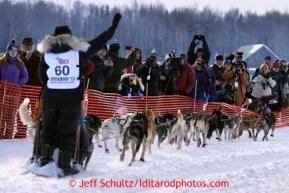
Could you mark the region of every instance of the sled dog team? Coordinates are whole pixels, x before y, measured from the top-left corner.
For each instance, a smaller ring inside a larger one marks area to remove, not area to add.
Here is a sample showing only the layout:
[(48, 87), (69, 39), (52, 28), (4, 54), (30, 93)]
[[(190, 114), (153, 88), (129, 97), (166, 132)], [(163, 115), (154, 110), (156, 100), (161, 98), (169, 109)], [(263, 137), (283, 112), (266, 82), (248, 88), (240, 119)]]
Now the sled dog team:
[[(271, 128), (271, 137), (274, 136), (276, 118), (273, 114), (269, 114), (259, 119), (256, 115), (242, 116), (237, 114), (233, 116), (227, 116), (223, 113), (222, 108), (213, 110), (211, 115), (199, 113), (187, 113), (183, 114), (179, 109), (176, 116), (167, 112), (162, 116), (155, 117), (152, 110), (144, 110), (141, 112), (130, 113), (120, 116), (114, 116), (101, 122), (100, 118), (95, 115), (88, 115), (84, 117), (84, 124), (80, 129), (79, 138), (80, 142), (79, 161), (80, 166), (85, 170), (93, 151), (93, 136), (94, 136), (98, 147), (102, 147), (100, 142), (103, 141), (105, 153), (110, 153), (107, 144), (107, 140), (115, 138), (117, 151), (121, 152), (120, 161), (124, 161), (125, 153), (129, 148), (129, 142), (131, 145), (132, 158), (129, 167), (135, 160), (136, 154), (142, 146), (140, 161), (144, 161), (145, 152), (152, 153), (151, 145), (153, 144), (156, 136), (158, 140), (157, 145), (160, 149), (160, 144), (167, 138), (168, 143), (172, 145), (174, 142), (177, 146), (177, 149), (181, 149), (183, 140), (186, 146), (190, 145), (191, 140), (196, 141), (197, 147), (205, 147), (207, 144), (207, 139), (211, 138), (215, 131), (217, 140), (221, 142), (221, 136), (224, 130), (225, 141), (228, 133), (228, 140), (233, 141), (240, 137), (244, 130), (248, 132), (250, 138), (254, 137), (255, 142), (260, 131), (264, 130), (264, 136), (262, 140), (268, 140), (268, 133)], [(30, 116), (27, 107), (30, 99), (25, 99), (19, 107), (20, 118), (24, 125), (29, 125), (29, 134), (32, 141), (36, 140), (35, 139), (36, 124)], [(119, 138), (122, 141), (123, 149), (118, 146)], [(102, 139), (99, 139), (99, 133), (101, 133)], [(254, 127), (257, 131), (255, 135)]]

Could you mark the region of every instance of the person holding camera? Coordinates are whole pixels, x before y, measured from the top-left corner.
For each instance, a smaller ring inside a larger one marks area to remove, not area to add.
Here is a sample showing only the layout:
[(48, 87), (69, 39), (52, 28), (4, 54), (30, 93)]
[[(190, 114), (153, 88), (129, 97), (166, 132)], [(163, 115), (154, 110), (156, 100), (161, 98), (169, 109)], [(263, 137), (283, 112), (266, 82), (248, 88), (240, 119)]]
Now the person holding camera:
[[(89, 58), (89, 62), (90, 60), (94, 65), (94, 71), (87, 76), (86, 77), (86, 82), (88, 85), (89, 83), (88, 88), (98, 90), (102, 92), (104, 87), (105, 81), (105, 79), (111, 76), (113, 68), (113, 63), (109, 57), (106, 61), (104, 58), (107, 52), (107, 45), (105, 44), (98, 52)], [(87, 80), (90, 79), (89, 81)]]
[(147, 95), (145, 96), (159, 96), (158, 85), (158, 81), (161, 75), (161, 70), (159, 66), (157, 64), (157, 57), (153, 55), (150, 55), (146, 60), (137, 70), (136, 73), (138, 77), (141, 77), (142, 83), (145, 87), (145, 91), (143, 92)]
[(131, 52), (126, 59), (119, 56), (119, 53), (120, 47), (119, 43), (113, 43), (109, 45), (109, 49), (107, 53), (104, 57), (107, 60), (110, 56), (112, 63), (113, 61), (113, 68), (111, 76), (105, 79), (105, 83), (104, 85), (103, 92), (110, 93), (118, 93), (118, 87), (120, 83), (121, 77), (123, 73), (123, 70), (134, 65), (136, 61), (136, 54), (134, 46), (129, 46), (129, 48)]
[(276, 81), (276, 85), (272, 88), (272, 93), (274, 92), (278, 93), (279, 97), (282, 102), (285, 102), (285, 95), (283, 91), (283, 89), (285, 84), (288, 83), (288, 68), (285, 60), (280, 60), (279, 62), (275, 62), (272, 64), (272, 68), (270, 72), (272, 79)]
[(252, 94), (252, 99), (258, 99), (262, 96), (269, 95), (271, 95), (272, 92), (272, 88), (276, 85), (276, 81), (271, 78), (271, 76), (269, 68), (267, 64), (262, 64), (260, 68), (260, 72), (252, 81), (252, 91), (251, 96)]
[[(189, 96), (190, 91), (191, 91), (195, 84), (195, 72), (192, 66), (187, 63), (186, 64), (187, 59), (187, 55), (185, 53), (181, 53), (177, 59), (177, 74), (176, 81), (173, 82), (173, 85), (174, 93), (177, 94), (185, 96)], [(165, 69), (165, 73), (168, 75), (171, 73), (172, 67), (169, 67)]]
[(246, 90), (245, 86), (249, 79), (248, 75), (243, 68), (243, 66), (242, 62), (238, 61), (230, 68), (227, 68), (224, 73), (223, 76), (225, 81), (223, 85), (223, 89), (225, 89), (226, 85), (229, 84), (233, 85), (234, 89), (236, 90), (234, 98), (235, 105), (241, 107), (241, 106), (244, 101)]
[[(266, 56), (264, 59), (263, 64), (266, 64), (269, 68), (270, 71), (271, 69), (271, 57), (270, 56)], [(255, 71), (253, 77), (252, 75), (252, 80), (257, 76), (260, 74), (260, 68), (257, 68)]]
[[(141, 66), (142, 62), (142, 53), (141, 49), (136, 47), (135, 49), (136, 55), (136, 63), (132, 66), (128, 68), (125, 69), (126, 72), (124, 72), (128, 74), (130, 73), (134, 73), (135, 75), (136, 70)], [(129, 49), (130, 51), (130, 46), (126, 46), (126, 48), (129, 48), (128, 51)], [(128, 58), (130, 54), (128, 54), (126, 58)]]
[[(191, 64), (189, 65), (194, 65), (194, 62), (195, 64), (197, 58), (202, 58), (205, 62), (206, 65), (209, 64), (211, 53), (208, 45), (205, 39), (205, 36), (200, 34), (196, 34), (198, 35), (195, 35), (190, 45), (187, 53), (188, 57), (187, 63)], [(200, 43), (201, 41), (202, 43), (202, 48), (200, 47), (198, 48), (196, 52), (195, 53), (195, 49)]]
[[(211, 95), (212, 97), (216, 96), (215, 76), (215, 75), (213, 70), (209, 68), (206, 68), (205, 61), (201, 58), (197, 58), (197, 59), (194, 65), (193, 66), (194, 71), (195, 71), (196, 78), (196, 82), (194, 86), (190, 92), (190, 97), (196, 99), (194, 100), (198, 100), (208, 102), (208, 101)], [(196, 96), (195, 94), (196, 92)]]

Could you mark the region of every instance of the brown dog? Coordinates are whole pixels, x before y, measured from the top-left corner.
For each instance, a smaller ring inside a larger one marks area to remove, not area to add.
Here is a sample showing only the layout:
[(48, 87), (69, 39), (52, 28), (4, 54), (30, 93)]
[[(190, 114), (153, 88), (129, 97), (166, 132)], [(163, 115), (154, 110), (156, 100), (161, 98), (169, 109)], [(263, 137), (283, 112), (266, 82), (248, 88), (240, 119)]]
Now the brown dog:
[[(258, 116), (256, 115), (251, 115), (247, 116), (244, 116), (240, 125), (239, 133), (238, 137), (240, 137), (245, 129), (249, 134), (249, 138), (253, 138), (254, 134), (254, 130), (255, 124), (256, 124), (258, 120)], [(251, 128), (252, 132), (250, 130)]]
[(151, 148), (151, 144), (153, 144), (153, 141), (155, 137), (156, 133), (155, 116), (152, 110), (144, 110), (143, 112), (146, 116), (148, 120), (148, 136), (147, 141), (148, 153), (150, 154), (152, 153)]

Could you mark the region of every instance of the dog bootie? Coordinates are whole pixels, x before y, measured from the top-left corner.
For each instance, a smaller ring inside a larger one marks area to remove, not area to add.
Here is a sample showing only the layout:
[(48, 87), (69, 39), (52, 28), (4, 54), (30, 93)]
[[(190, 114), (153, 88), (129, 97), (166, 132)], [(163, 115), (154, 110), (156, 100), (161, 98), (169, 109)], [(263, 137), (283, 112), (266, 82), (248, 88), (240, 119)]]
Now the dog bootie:
[(80, 172), (80, 169), (76, 166), (71, 167), (72, 152), (68, 151), (65, 151), (59, 150), (58, 161), (58, 166), (62, 171), (58, 173), (59, 178), (60, 177), (69, 176), (67, 175), (72, 175), (76, 174)]
[(41, 153), (42, 157), (40, 159), (40, 163), (38, 165), (41, 167), (47, 165), (49, 163), (50, 163), (54, 161), (52, 157), (54, 152), (55, 146), (53, 145), (46, 144), (42, 144), (41, 147)]

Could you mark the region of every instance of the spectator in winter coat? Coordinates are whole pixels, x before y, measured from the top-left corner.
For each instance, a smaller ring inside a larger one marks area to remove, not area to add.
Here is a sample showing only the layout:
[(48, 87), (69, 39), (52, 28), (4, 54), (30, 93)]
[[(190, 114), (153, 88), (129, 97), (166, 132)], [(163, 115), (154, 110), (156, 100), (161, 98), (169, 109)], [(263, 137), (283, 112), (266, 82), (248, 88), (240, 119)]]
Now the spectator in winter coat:
[(285, 84), (288, 83), (288, 69), (285, 60), (280, 60), (279, 62), (275, 62), (272, 64), (272, 68), (270, 72), (272, 79), (276, 81), (276, 85), (272, 88), (272, 93), (276, 92), (277, 93), (278, 93), (280, 99), (283, 103), (285, 100), (285, 96), (283, 90)]
[(41, 154), (42, 154), (39, 165), (43, 166), (53, 161), (52, 157), (56, 143), (59, 143), (58, 167), (62, 170), (57, 173), (60, 176), (72, 175), (78, 173), (80, 169), (71, 166), (71, 161), (76, 144), (78, 121), (81, 114), (81, 107), (84, 91), (84, 86), (82, 80), (82, 76), (85, 69), (84, 64), (86, 59), (91, 56), (103, 47), (112, 37), (122, 16), (118, 13), (113, 18), (112, 26), (97, 37), (88, 43), (80, 40), (72, 35), (71, 30), (66, 26), (62, 26), (56, 27), (53, 35), (46, 36), (38, 45), (38, 50), (43, 53), (39, 67), (39, 77), (44, 87), (42, 94), (42, 122), (43, 128), (40, 135)]
[(40, 59), (42, 55), (36, 50), (34, 50), (34, 42), (33, 38), (27, 36), (22, 39), (22, 44), (21, 49), (22, 47), (22, 54), (20, 55), (20, 59), (24, 62), (28, 72), (29, 78), (27, 85), (36, 86), (42, 86), (38, 76), (38, 70)]
[[(264, 64), (266, 64), (269, 68), (270, 71), (271, 69), (271, 57), (270, 56), (266, 56), (264, 59), (263, 65)], [(257, 68), (255, 71), (254, 76), (253, 74), (252, 80), (257, 76), (260, 74), (260, 68)]]
[(137, 76), (141, 77), (142, 83), (145, 87), (145, 89), (144, 94), (148, 96), (159, 96), (158, 87), (158, 81), (160, 77), (161, 73), (161, 69), (160, 68), (157, 64), (157, 59), (155, 56), (151, 56), (146, 59), (146, 60), (137, 70), (136, 72)]
[(252, 91), (251, 96), (252, 94), (252, 99), (258, 98), (256, 99), (258, 99), (262, 96), (267, 95), (271, 95), (272, 91), (272, 88), (276, 85), (276, 81), (271, 78), (270, 72), (269, 68), (267, 64), (262, 64), (260, 68), (260, 71), (258, 75), (252, 80), (253, 84)]
[[(185, 96), (189, 96), (190, 92), (194, 86), (195, 84), (195, 72), (193, 68), (187, 62), (186, 64), (187, 59), (187, 55), (184, 53), (182, 54), (180, 54), (179, 59), (178, 69), (176, 81), (174, 81), (173, 87), (175, 91), (174, 92), (174, 93)], [(169, 74), (171, 69), (166, 69), (166, 74)]]
[[(17, 56), (17, 46), (15, 40), (11, 40), (7, 47), (6, 52), (0, 59), (0, 80), (9, 82), (4, 87), (4, 83), (0, 87), (0, 95), (4, 95), (1, 98), (5, 99), (6, 104), (9, 103), (11, 108), (4, 108), (2, 114), (1, 118), (0, 133), (0, 139), (4, 138), (11, 139), (13, 134), (15, 119), (17, 109), (19, 106), (19, 84), (22, 85), (27, 83), (28, 79), (28, 73), (24, 64)], [(3, 120), (8, 117), (10, 122)], [(5, 130), (5, 135), (3, 134)]]
[(233, 66), (233, 67), (226, 69), (223, 76), (225, 81), (223, 85), (223, 87), (224, 89), (226, 85), (229, 84), (233, 85), (235, 90), (236, 90), (234, 98), (235, 105), (241, 107), (241, 106), (244, 101), (246, 90), (245, 86), (249, 79), (248, 75), (243, 68), (242, 63), (238, 63)]
[[(98, 52), (88, 59), (94, 64), (94, 72), (93, 72), (87, 76), (86, 77), (87, 81), (89, 84), (88, 88), (97, 90), (102, 91), (105, 83), (105, 79), (111, 76), (113, 69), (113, 62), (110, 60), (106, 60), (103, 58), (106, 54), (107, 50), (107, 45), (104, 45)], [(88, 82), (88, 78), (90, 79)]]
[[(194, 65), (194, 62), (195, 64), (197, 58), (201, 58), (203, 59), (205, 63), (203, 64), (207, 65), (209, 64), (210, 58), (211, 53), (208, 45), (205, 39), (205, 36), (198, 34), (199, 35), (195, 35), (190, 45), (187, 53), (188, 57), (188, 59), (187, 63), (191, 64), (189, 65)], [(201, 41), (202, 43), (202, 48), (200, 47), (198, 48), (196, 52), (195, 53), (195, 49), (200, 43)]]
[[(136, 58), (136, 63), (132, 66), (128, 68), (126, 68), (126, 73), (133, 73), (135, 74), (137, 69), (141, 66), (142, 62), (142, 53), (141, 49), (137, 48), (135, 48)], [(128, 55), (126, 58), (127, 58), (130, 56)]]
[(134, 46), (131, 46), (130, 48), (131, 52), (128, 57), (129, 58), (125, 58), (119, 57), (119, 55), (120, 45), (117, 43), (113, 43), (109, 45), (109, 49), (107, 53), (104, 57), (106, 59), (110, 56), (113, 63), (114, 64), (113, 69), (111, 76), (105, 79), (105, 82), (103, 92), (110, 93), (118, 93), (118, 88), (120, 81), (122, 73), (123, 75), (123, 70), (134, 65), (136, 61), (136, 55)]
[[(193, 68), (195, 72), (196, 77), (196, 81), (194, 86), (190, 92), (190, 97), (199, 100), (207, 102), (208, 101), (210, 96), (214, 96), (216, 95), (215, 76), (214, 72), (212, 69), (208, 68), (206, 68), (205, 61), (201, 59), (203, 58), (198, 58), (193, 66)], [(196, 91), (196, 95), (195, 97), (195, 93)]]
[(142, 80), (135, 75), (137, 74), (132, 74), (126, 74), (122, 75), (119, 87), (118, 86), (119, 93), (123, 96), (144, 96), (143, 92), (144, 90), (144, 86), (141, 81)]
[(216, 58), (216, 61), (211, 68), (213, 69), (216, 79), (216, 91), (222, 90), (222, 84), (224, 81), (223, 74), (225, 70), (224, 66), (222, 65), (223, 63), (223, 57), (222, 55), (218, 55)]

